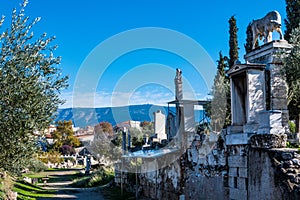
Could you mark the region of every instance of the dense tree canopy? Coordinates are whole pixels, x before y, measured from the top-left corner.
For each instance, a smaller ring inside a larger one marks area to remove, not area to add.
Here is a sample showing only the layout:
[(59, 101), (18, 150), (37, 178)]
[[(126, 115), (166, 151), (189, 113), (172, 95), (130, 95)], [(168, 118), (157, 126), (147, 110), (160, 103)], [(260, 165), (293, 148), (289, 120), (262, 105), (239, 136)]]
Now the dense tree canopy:
[(296, 126), (298, 132), (299, 130), (299, 125), (300, 103), (300, 27), (299, 27), (297, 28), (296, 28), (292, 31), (290, 41), (293, 46), (292, 50), (291, 51), (287, 56), (284, 62), (283, 73), (285, 74), (287, 83), (288, 85), (288, 106), (290, 118), (295, 120), (297, 121)]
[(284, 33), (284, 37), (287, 41), (292, 42), (291, 40), (291, 36), (292, 30), (298, 27), (299, 27), (300, 21), (300, 0), (285, 0), (286, 4), (286, 11), (287, 17), (284, 21), (286, 26), (286, 29)]
[(213, 129), (213, 130), (218, 132), (223, 128), (230, 124), (231, 115), (229, 114), (231, 113), (230, 108), (230, 102), (228, 103), (228, 97), (230, 101), (230, 93), (229, 81), (225, 74), (225, 71), (228, 66), (227, 62), (229, 60), (228, 59), (225, 55), (224, 57), (220, 51), (219, 54), (219, 60), (217, 61), (218, 65), (217, 66), (218, 70), (214, 80), (214, 84), (212, 90), (212, 94), (213, 98), (209, 109), (209, 113), (211, 117), (211, 125)]
[[(55, 37), (48, 37), (44, 34), (38, 38), (33, 35), (32, 27), (39, 21), (39, 17), (31, 22), (25, 15), (24, 10), (27, 2), (24, 1), (19, 11), (14, 9), (12, 15), (11, 23), (7, 28), (0, 36), (0, 132), (0, 147), (1, 151), (0, 158), (0, 168), (13, 173), (18, 173), (21, 169), (25, 167), (36, 149), (36, 137), (33, 133), (38, 130), (43, 130), (53, 121), (54, 113), (62, 102), (59, 97), (59, 93), (63, 88), (67, 86), (67, 77), (62, 77), (59, 66), (61, 58), (53, 55), (56, 46), (49, 46)], [(5, 25), (3, 17), (0, 21), (0, 26)]]

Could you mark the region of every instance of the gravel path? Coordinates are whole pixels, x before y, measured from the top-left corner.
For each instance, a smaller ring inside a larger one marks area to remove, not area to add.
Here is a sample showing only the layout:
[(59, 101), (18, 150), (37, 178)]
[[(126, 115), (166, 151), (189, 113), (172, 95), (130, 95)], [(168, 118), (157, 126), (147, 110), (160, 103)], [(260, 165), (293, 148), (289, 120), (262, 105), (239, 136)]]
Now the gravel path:
[(49, 183), (45, 184), (41, 184), (42, 187), (46, 189), (50, 189), (57, 190), (57, 192), (53, 198), (39, 198), (40, 200), (44, 200), (65, 199), (69, 199), (90, 200), (104, 200), (102, 193), (101, 195), (101, 190), (99, 187), (93, 188), (74, 188), (70, 186), (72, 182), (66, 178), (66, 180), (64, 180), (64, 176), (67, 177), (79, 171), (77, 170), (69, 170), (65, 171), (55, 171), (49, 175), (52, 175), (59, 176), (61, 181), (57, 182)]

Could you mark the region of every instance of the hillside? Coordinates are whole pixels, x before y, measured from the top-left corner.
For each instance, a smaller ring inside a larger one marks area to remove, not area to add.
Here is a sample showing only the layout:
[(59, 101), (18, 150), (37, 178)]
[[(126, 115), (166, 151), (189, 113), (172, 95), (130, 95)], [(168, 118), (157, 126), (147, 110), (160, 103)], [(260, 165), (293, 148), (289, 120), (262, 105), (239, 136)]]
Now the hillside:
[[(71, 108), (59, 109), (55, 122), (62, 120), (72, 120), (73, 124), (78, 127), (94, 126), (100, 122), (106, 121), (114, 125), (118, 123), (130, 120), (139, 121), (154, 121), (153, 116), (153, 112), (160, 110), (167, 115), (168, 111), (168, 106), (162, 106), (147, 104), (143, 105), (134, 105), (118, 107), (89, 108)], [(198, 109), (195, 113), (195, 117), (196, 121), (198, 121), (203, 118), (203, 111)], [(169, 109), (174, 112), (175, 111), (175, 107), (170, 107)]]
[(72, 120), (75, 126), (80, 127), (85, 127), (90, 125), (94, 125), (100, 122), (105, 121), (109, 122), (113, 125), (122, 122), (130, 120), (139, 121), (153, 121), (153, 112), (160, 110), (165, 114), (167, 114), (168, 106), (159, 106), (147, 104), (145, 105), (136, 105), (117, 107), (90, 108), (71, 108), (59, 109), (58, 112), (57, 117), (55, 121), (64, 120)]

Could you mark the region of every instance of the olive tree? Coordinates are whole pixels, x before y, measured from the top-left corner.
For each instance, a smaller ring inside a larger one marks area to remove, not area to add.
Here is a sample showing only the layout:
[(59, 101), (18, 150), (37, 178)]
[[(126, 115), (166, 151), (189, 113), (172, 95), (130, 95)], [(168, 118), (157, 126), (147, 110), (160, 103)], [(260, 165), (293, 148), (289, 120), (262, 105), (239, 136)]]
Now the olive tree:
[[(54, 56), (54, 51), (57, 46), (51, 46), (51, 42), (56, 38), (52, 37), (47, 37), (45, 33), (39, 37), (34, 37), (32, 29), (41, 18), (37, 18), (31, 21), (25, 14), (26, 0), (24, 0), (20, 7), (19, 11), (13, 9), (11, 23), (0, 35), (0, 134), (0, 147), (1, 151), (0, 156), (0, 169), (13, 173), (19, 173), (28, 163), (33, 154), (36, 150), (37, 131), (43, 130), (54, 120), (54, 114), (61, 103), (63, 103), (59, 96), (60, 91), (67, 86), (67, 76), (62, 76), (59, 66), (61, 58)], [(0, 28), (4, 28), (4, 16), (0, 21)]]

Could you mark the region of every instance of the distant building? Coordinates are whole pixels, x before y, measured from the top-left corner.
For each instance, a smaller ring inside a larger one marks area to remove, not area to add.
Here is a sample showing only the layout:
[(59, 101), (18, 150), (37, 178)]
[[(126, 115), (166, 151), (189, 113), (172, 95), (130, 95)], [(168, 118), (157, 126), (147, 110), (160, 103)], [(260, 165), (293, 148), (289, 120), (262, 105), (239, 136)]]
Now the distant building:
[(127, 129), (130, 128), (135, 128), (139, 130), (140, 131), (142, 131), (141, 124), (141, 122), (139, 121), (128, 120), (128, 121), (123, 122), (116, 125), (118, 128), (122, 128), (126, 127)]

